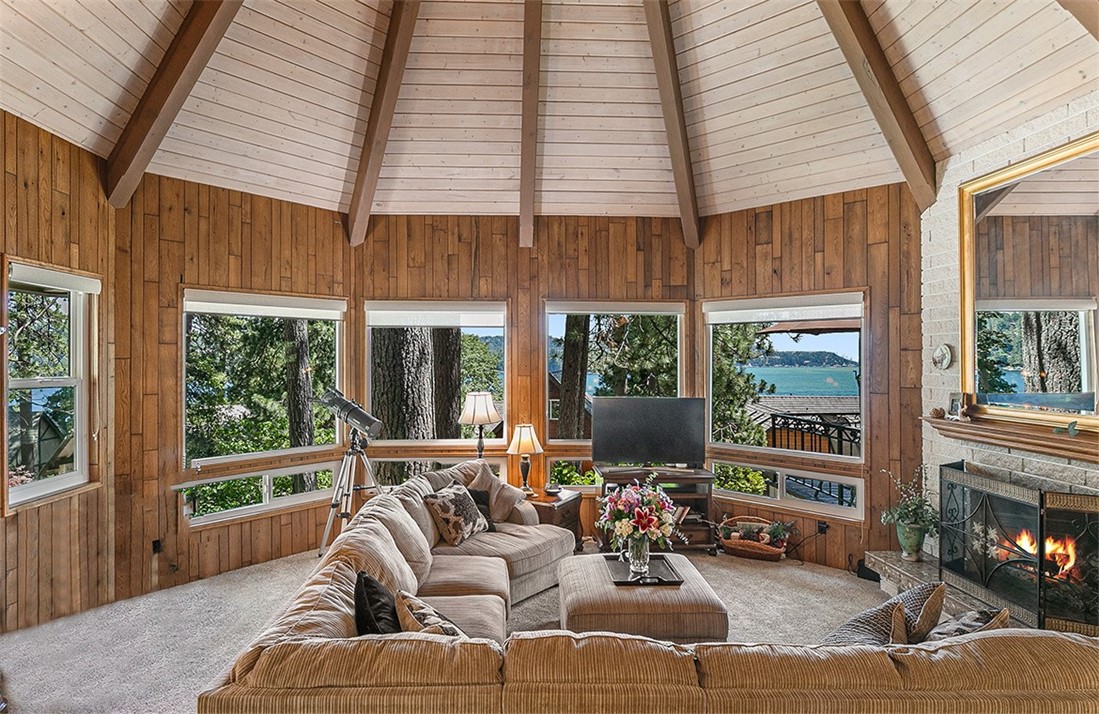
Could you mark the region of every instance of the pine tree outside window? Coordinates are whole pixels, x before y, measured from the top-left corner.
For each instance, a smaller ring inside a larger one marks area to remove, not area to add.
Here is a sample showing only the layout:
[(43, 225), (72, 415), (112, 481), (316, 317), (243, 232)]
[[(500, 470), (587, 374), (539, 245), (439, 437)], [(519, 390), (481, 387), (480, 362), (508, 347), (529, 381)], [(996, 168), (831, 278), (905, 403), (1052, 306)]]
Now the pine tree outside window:
[(91, 327), (95, 297), (101, 290), (97, 279), (13, 262), (10, 267), (7, 298), (8, 325), (6, 333), (8, 353), (6, 383), (7, 420), (7, 483), (9, 505), (16, 505), (85, 483), (89, 481), (89, 452), (93, 445), (89, 427), (90, 399), (88, 382)]
[[(484, 427), (486, 447), (504, 447), (506, 415), (505, 363), (506, 347), (506, 304), (501, 302), (371, 301), (366, 304), (367, 343), (368, 411), (383, 422), (383, 429), (376, 442), (407, 444), (410, 455), (428, 455), (434, 445), (469, 442), (477, 438), (477, 427), (458, 423), (468, 392), (491, 392), (496, 409), (505, 422)], [(432, 460), (412, 458), (405, 461), (378, 462), (374, 467), (379, 483), (394, 484), (431, 469)]]
[[(187, 289), (184, 298), (183, 334), (185, 363), (184, 424), (184, 466), (197, 467), (268, 455), (329, 451), (339, 440), (340, 428), (330, 410), (312, 402), (328, 389), (340, 387), (339, 360), (342, 324), (347, 304), (342, 300)], [(322, 489), (307, 471), (294, 486), (295, 493)]]

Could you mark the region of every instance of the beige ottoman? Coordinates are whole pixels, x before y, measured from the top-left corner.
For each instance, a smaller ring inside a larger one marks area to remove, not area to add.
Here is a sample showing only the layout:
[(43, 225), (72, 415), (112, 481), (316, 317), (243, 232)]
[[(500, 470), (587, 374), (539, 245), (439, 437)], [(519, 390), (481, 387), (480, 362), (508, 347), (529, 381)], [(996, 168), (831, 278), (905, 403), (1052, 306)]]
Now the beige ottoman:
[(612, 582), (604, 555), (579, 555), (563, 559), (558, 567), (561, 627), (574, 632), (604, 631), (639, 635), (680, 643), (725, 641), (728, 635), (728, 616), (726, 608), (714, 591), (685, 556), (672, 553), (666, 555), (685, 581), (679, 586), (618, 586)]

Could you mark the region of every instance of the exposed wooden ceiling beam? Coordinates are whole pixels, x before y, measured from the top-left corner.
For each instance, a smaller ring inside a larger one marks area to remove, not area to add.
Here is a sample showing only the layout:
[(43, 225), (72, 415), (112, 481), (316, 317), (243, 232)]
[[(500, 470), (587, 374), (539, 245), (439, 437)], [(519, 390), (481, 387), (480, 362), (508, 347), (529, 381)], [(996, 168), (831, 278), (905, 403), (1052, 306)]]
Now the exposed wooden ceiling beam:
[(988, 216), (995, 207), (1006, 198), (1009, 193), (1019, 185), (1019, 183), (1014, 183), (980, 194), (975, 197), (974, 204), (975, 217), (974, 224), (978, 223), (983, 219)]
[(699, 217), (689, 145), (684, 117), (683, 102), (668, 6), (666, 0), (645, 0), (643, 3), (658, 84), (682, 226), (684, 242), (690, 248), (697, 248), (700, 243), (700, 233)]
[(108, 159), (106, 178), (106, 193), (110, 204), (121, 209), (128, 203), (148, 166), (193, 88), (241, 6), (244, 0), (212, 0), (193, 4), (170, 45)]
[(519, 195), (519, 234), (521, 247), (533, 247), (536, 178), (538, 115), (540, 92), (540, 55), (542, 31), (542, 0), (529, 1), (525, 3), (524, 15), (523, 76), (521, 130), (521, 151)]
[(420, 7), (419, 0), (394, 0), (379, 72), (374, 89), (366, 133), (347, 217), (347, 230), (351, 245), (360, 245), (365, 240), (373, 199), (376, 191), (397, 101)]
[(1095, 0), (1057, 0), (1061, 7), (1075, 17), (1079, 22), (1091, 35), (1094, 39), (1099, 40), (1099, 3)]
[(925, 210), (934, 202), (937, 193), (935, 161), (920, 128), (862, 7), (858, 0), (817, 0), (819, 7), (850, 67), (882, 132), (890, 147), (920, 209)]

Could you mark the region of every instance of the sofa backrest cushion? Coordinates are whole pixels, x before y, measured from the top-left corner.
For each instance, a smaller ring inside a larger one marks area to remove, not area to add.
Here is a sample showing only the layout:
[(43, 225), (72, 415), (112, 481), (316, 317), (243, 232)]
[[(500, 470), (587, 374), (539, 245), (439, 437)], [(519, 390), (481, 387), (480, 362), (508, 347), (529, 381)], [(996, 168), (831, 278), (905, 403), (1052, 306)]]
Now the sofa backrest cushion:
[(231, 682), (238, 681), (250, 671), (264, 650), (280, 642), (297, 638), (347, 638), (356, 636), (354, 591), (359, 569), (345, 559), (331, 556), (312, 575), (297, 593), (289, 605), (241, 654), (234, 663), (228, 678)]
[(506, 684), (549, 683), (560, 685), (578, 684), (605, 685), (613, 684), (632, 685), (643, 683), (647, 686), (699, 686), (692, 650), (688, 647), (631, 635), (602, 633), (573, 633), (565, 631), (538, 631), (513, 633), (505, 643), (505, 680)]
[(901, 677), (905, 690), (971, 690), (1093, 691), (1099, 699), (1099, 639), (1077, 634), (1017, 629), (1001, 629), (965, 635), (937, 642), (888, 648), (888, 653)]
[[(339, 558), (346, 561), (355, 567), (356, 577), (358, 571), (365, 571), (394, 593), (401, 589), (415, 591), (418, 586), (418, 581), (410, 566), (405, 560), (392, 535), (382, 522), (372, 517), (366, 517), (353, 524), (349, 524), (329, 548), (327, 557), (331, 559)], [(350, 592), (353, 600), (354, 585)]]
[(416, 522), (405, 508), (397, 497), (387, 494), (372, 498), (363, 510), (364, 518), (374, 518), (386, 527), (393, 539), (399, 551), (415, 576), (418, 586), (423, 584), (429, 574), (432, 563), (431, 548)]
[(489, 512), (492, 522), (504, 522), (508, 520), (516, 506), (526, 500), (526, 494), (520, 489), (511, 485), (492, 472), (491, 468), (484, 461), (477, 474), (468, 485), (469, 489), (474, 490), (487, 491), (489, 495)]
[(700, 680), (703, 689), (758, 689), (762, 688), (800, 690), (901, 689), (901, 678), (884, 648), (856, 644), (844, 647), (762, 644), (712, 643), (694, 645)]
[(390, 494), (395, 496), (416, 523), (431, 548), (441, 540), (430, 511), (423, 499), (427, 495), (435, 492), (426, 478), (419, 476), (409, 479)]
[(481, 459), (467, 461), (442, 469), (426, 473), (422, 475), (431, 485), (436, 492), (456, 481), (466, 487), (483, 469), (492, 471), (485, 460)]
[(488, 640), (465, 639), (417, 633), (400, 633), (392, 635), (375, 635), (344, 639), (303, 639), (279, 643), (264, 650), (241, 684), (250, 687), (287, 689), (305, 689), (323, 687), (382, 687), (499, 685), (502, 680), (503, 653), (499, 645)]

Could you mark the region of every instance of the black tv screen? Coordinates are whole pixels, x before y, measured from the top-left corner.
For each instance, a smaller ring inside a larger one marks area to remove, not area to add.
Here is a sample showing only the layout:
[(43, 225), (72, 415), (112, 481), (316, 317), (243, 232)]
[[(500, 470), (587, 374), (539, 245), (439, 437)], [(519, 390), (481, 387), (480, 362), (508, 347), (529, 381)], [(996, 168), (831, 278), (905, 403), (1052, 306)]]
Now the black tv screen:
[(701, 398), (610, 397), (594, 397), (592, 412), (592, 439), (593, 461), (603, 464), (685, 464), (692, 467), (701, 467), (705, 460), (705, 400)]

